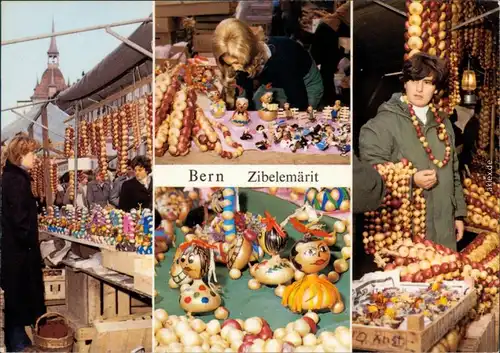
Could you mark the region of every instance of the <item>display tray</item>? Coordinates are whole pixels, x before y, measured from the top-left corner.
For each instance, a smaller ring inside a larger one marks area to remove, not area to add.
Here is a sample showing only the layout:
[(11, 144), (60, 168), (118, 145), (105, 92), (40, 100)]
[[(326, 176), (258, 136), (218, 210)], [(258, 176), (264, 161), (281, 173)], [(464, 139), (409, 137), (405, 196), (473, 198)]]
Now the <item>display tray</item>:
[[(477, 299), (476, 290), (469, 290), (457, 304), (429, 325), (424, 327), (424, 315), (410, 315), (408, 318), (408, 329), (404, 330), (356, 324), (352, 324), (352, 348), (366, 351), (405, 352), (426, 352), (430, 349), (469, 312), (469, 310), (475, 306)], [(401, 282), (401, 288), (409, 287), (413, 288), (420, 287), (428, 287), (427, 283), (411, 283)]]
[[(230, 318), (241, 319), (257, 316), (263, 317), (269, 324), (273, 330), (280, 327), (285, 327), (288, 323), (298, 319), (302, 315), (293, 313), (281, 305), (281, 299), (274, 294), (274, 288), (263, 285), (259, 290), (253, 291), (248, 288), (248, 282), (251, 278), (248, 269), (242, 271), (242, 278), (233, 281), (229, 276), (229, 270), (221, 264), (217, 264), (216, 272), (218, 283), (222, 285), (223, 306), (229, 310)], [(247, 211), (258, 214), (263, 214), (267, 209), (278, 222), (282, 221), (297, 209), (297, 205), (273, 196), (258, 191), (246, 189), (240, 189), (240, 211)], [(155, 308), (163, 308), (171, 315), (187, 315), (179, 304), (180, 293), (178, 289), (171, 289), (168, 284), (170, 269), (175, 249), (171, 249), (165, 254), (166, 258), (156, 270), (155, 287), (158, 292), (155, 303)], [(350, 327), (350, 270), (341, 275), (336, 285), (341, 294), (346, 309), (340, 314), (329, 312), (319, 314), (320, 319), (318, 327), (318, 332), (327, 330), (332, 331), (339, 326)], [(347, 231), (337, 236), (337, 244), (332, 248), (332, 257), (329, 265), (325, 270), (324, 274), (333, 270), (333, 261), (341, 256), (341, 249), (344, 245), (343, 236)], [(302, 238), (301, 233), (297, 232), (290, 224), (285, 227), (290, 237), (283, 255), (288, 256), (294, 241)], [(341, 219), (325, 216), (321, 219), (327, 226), (327, 230), (332, 231), (334, 222)], [(183, 234), (177, 228), (176, 233), (178, 246), (184, 239)], [(212, 313), (198, 317), (207, 322), (215, 318)]]
[[(250, 123), (244, 127), (240, 127), (235, 125), (230, 121), (234, 111), (227, 111), (223, 117), (219, 118), (214, 118), (212, 114), (208, 111), (204, 111), (206, 117), (215, 122), (223, 123), (230, 131), (233, 140), (242, 145), (245, 151), (256, 150), (260, 151), (254, 144), (265, 139), (261, 133), (256, 133), (256, 129), (258, 125), (263, 125), (266, 129), (270, 123), (259, 118), (257, 111), (248, 111), (250, 119)], [(339, 127), (344, 124), (330, 119), (327, 119), (322, 112), (316, 112), (316, 122), (313, 123), (308, 120), (308, 114), (305, 112), (296, 112), (296, 118), (288, 120), (280, 117), (271, 123), (282, 121), (288, 125), (298, 124), (301, 127), (313, 128), (318, 124), (328, 124), (335, 128), (335, 135), (340, 136)], [(336, 155), (343, 154), (336, 148), (331, 146), (327, 149), (322, 151), (313, 146), (309, 146), (307, 150), (301, 149), (297, 149), (296, 154)], [(294, 153), (288, 148), (284, 148), (277, 144), (273, 144), (269, 149), (260, 152), (271, 152)], [(235, 149), (226, 144), (226, 142), (222, 132), (216, 129), (224, 150), (231, 151)], [(253, 137), (251, 140), (241, 140), (241, 136), (246, 129), (249, 129)], [(199, 150), (193, 141), (192, 146), (193, 150)]]

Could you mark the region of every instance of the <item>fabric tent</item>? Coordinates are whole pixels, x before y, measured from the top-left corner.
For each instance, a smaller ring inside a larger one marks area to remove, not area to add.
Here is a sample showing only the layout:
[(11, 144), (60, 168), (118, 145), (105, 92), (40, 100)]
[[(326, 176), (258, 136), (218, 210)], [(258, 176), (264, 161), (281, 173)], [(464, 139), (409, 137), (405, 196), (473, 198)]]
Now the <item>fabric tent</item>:
[[(56, 104), (63, 110), (70, 114), (73, 114), (73, 106), (78, 100), (82, 100), (83, 109), (95, 103), (90, 100), (84, 98), (89, 98), (96, 101), (100, 101), (113, 94), (121, 90), (134, 82), (133, 70), (137, 67), (141, 78), (151, 75), (153, 66), (150, 58), (126, 44), (122, 43), (91, 70), (85, 74), (82, 79), (65, 90), (59, 93)], [(127, 38), (152, 53), (153, 26), (153, 22), (147, 22), (142, 24)], [(138, 80), (139, 76), (136, 71), (135, 79)]]
[[(48, 103), (47, 108), (47, 113), (49, 134), (49, 138), (53, 144), (64, 142), (64, 137), (60, 137), (65, 135), (65, 127), (64, 120), (68, 118), (68, 114), (67, 114), (55, 105), (51, 103)], [(28, 129), (32, 122), (18, 116), (18, 119), (4, 127), (1, 132), (1, 138), (2, 142), (10, 139), (19, 132), (27, 132)], [(24, 115), (27, 119), (38, 121), (36, 122), (41, 123), (41, 113), (45, 104), (41, 104), (34, 107)], [(34, 124), (33, 129), (33, 137), (40, 142), (43, 140), (43, 129), (41, 126)]]

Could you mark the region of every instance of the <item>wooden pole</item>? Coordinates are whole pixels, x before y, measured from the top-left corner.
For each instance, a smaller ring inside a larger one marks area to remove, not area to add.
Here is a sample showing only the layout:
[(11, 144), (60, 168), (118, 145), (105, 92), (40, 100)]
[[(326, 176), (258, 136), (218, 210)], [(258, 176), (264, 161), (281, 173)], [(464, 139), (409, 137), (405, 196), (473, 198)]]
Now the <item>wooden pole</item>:
[(28, 128), (28, 133), (30, 138), (34, 138), (33, 125), (30, 125)]
[(53, 196), (51, 188), (50, 175), (51, 170), (50, 163), (50, 149), (49, 151), (50, 146), (48, 132), (48, 125), (47, 106), (45, 105), (42, 109), (41, 115), (42, 119), (42, 124), (45, 128), (42, 131), (42, 138), (44, 162), (43, 168), (44, 170), (44, 186), (47, 206), (53, 206)]

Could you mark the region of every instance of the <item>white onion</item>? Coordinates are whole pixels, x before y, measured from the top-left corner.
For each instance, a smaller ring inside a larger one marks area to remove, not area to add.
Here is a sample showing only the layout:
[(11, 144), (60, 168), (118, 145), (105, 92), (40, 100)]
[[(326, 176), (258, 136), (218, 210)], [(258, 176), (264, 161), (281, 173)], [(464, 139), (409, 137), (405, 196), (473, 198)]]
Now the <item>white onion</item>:
[(304, 316), (311, 318), (316, 324), (319, 322), (319, 316), (316, 312), (310, 311), (308, 311)]
[(279, 340), (283, 339), (286, 335), (287, 334), (287, 330), (284, 328), (277, 328), (274, 332), (273, 336), (275, 339), (279, 339)]
[(236, 341), (230, 342), (232, 351), (237, 352), (239, 348), (242, 344), (243, 342), (240, 340)]
[(186, 346), (184, 349), (185, 352), (194, 353), (204, 353), (204, 351), (201, 346)]
[(211, 349), (210, 347), (209, 352), (213, 353), (217, 353), (224, 352), (225, 350), (225, 348), (220, 345), (216, 345), (218, 344), (211, 346)]
[(172, 329), (168, 328), (162, 328), (156, 332), (156, 337), (160, 345), (168, 345), (169, 343), (176, 342), (178, 341), (177, 337)]
[(316, 336), (312, 333), (309, 333), (303, 337), (303, 345), (309, 347), (318, 345), (317, 344), (317, 340)]
[[(159, 345), (161, 346), (156, 347), (154, 350), (155, 353), (169, 353), (174, 351), (169, 350), (167, 346), (163, 346)], [(182, 353), (182, 351), (178, 351), (181, 353)]]
[(188, 322), (181, 321), (174, 326), (175, 333), (176, 333), (178, 337), (182, 337), (186, 331), (192, 331), (192, 330)]
[(210, 344), (206, 342), (204, 342), (201, 346), (201, 347), (204, 352), (208, 352), (210, 349)]
[(311, 347), (305, 346), (297, 346), (299, 347), (295, 347), (294, 352), (295, 353), (307, 353), (311, 352)]
[(207, 332), (211, 335), (215, 335), (219, 333), (221, 330), (221, 326), (219, 321), (214, 319), (215, 320), (212, 320), (207, 324), (206, 331)]
[(248, 332), (253, 334), (257, 334), (261, 331), (262, 327), (262, 321), (256, 317), (254, 317), (246, 320), (243, 327), (244, 327), (244, 330)]
[(168, 345), (168, 352), (171, 353), (175, 352), (176, 353), (181, 353), (185, 350), (183, 350), (183, 346), (182, 344), (177, 342), (174, 342)]
[(322, 345), (318, 345), (318, 347), (317, 345), (314, 351), (314, 353), (318, 353), (331, 352), (329, 351), (324, 349)]
[(235, 341), (240, 340), (242, 341), (245, 335), (246, 334), (242, 331), (235, 329), (233, 330), (231, 330), (228, 332), (227, 339), (231, 342)]
[(297, 332), (288, 332), (286, 336), (285, 336), (283, 340), (291, 343), (296, 347), (301, 345), (302, 343), (302, 339), (299, 333)]
[(260, 353), (264, 352), (265, 341), (261, 339), (256, 339), (253, 343), (250, 349), (250, 352), (253, 353)]
[(201, 338), (198, 333), (195, 332), (189, 329), (182, 332), (181, 339), (182, 343), (186, 346), (197, 346), (202, 344), (203, 343)]
[(206, 330), (206, 324), (200, 319), (194, 319), (191, 323), (191, 327), (195, 332), (200, 333)]
[(294, 322), (294, 330), (297, 332), (303, 337), (306, 335), (310, 332), (310, 327), (308, 323), (304, 320), (303, 319), (299, 319)]
[(163, 324), (162, 323), (159, 319), (155, 318), (153, 320), (153, 330), (155, 335), (159, 329), (163, 328)]
[(287, 333), (296, 331), (294, 329), (294, 322), (291, 322), (287, 324), (286, 329)]
[(342, 326), (340, 326), (335, 329), (335, 335), (336, 337), (339, 341), (341, 345), (348, 347), (351, 345), (351, 334), (350, 330), (346, 327)]
[(168, 316), (167, 312), (163, 309), (159, 308), (161, 309), (156, 309), (154, 314), (155, 318), (163, 322), (167, 320)]
[(280, 353), (282, 350), (283, 346), (283, 342), (279, 339), (270, 339), (266, 341), (265, 348), (265, 352), (268, 353)]
[(221, 335), (224, 340), (228, 341), (228, 337), (230, 329), (231, 330), (235, 330), (237, 329), (232, 326), (226, 325), (228, 326), (223, 327), (221, 331)]

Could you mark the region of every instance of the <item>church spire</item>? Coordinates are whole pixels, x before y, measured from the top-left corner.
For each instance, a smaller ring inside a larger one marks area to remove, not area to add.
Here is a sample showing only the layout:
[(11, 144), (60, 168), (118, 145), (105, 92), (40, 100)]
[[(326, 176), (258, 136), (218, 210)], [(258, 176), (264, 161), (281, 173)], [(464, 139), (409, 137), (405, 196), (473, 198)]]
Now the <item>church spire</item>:
[[(48, 53), (50, 57), (51, 54), (55, 55), (57, 55), (59, 54), (56, 42), (56, 37), (51, 37), (51, 40), (49, 49), (47, 53)], [(55, 33), (55, 26), (54, 19), (52, 19), (52, 33)]]

